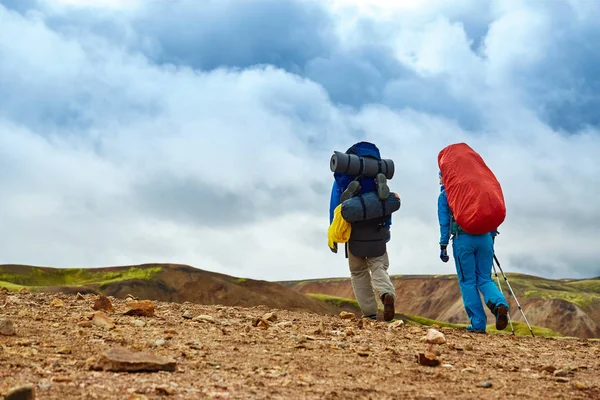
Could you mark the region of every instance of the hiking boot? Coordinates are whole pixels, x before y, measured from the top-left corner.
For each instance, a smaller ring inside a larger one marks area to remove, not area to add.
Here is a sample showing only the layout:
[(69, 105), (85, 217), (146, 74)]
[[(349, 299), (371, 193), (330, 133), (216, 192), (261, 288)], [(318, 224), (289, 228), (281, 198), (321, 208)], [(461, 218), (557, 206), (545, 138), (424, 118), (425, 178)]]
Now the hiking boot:
[(508, 315), (507, 317), (508, 312), (507, 307), (504, 305), (499, 305), (496, 310), (496, 329), (499, 330), (503, 330), (507, 327), (508, 323)]
[(394, 318), (395, 314), (394, 298), (391, 294), (387, 293), (382, 296), (382, 302), (384, 306), (384, 320), (386, 321), (390, 321)]
[(363, 316), (363, 318), (365, 318), (373, 320), (377, 320), (377, 315), (375, 314), (371, 314), (373, 315)]
[(387, 184), (387, 180), (386, 176), (382, 173), (378, 173), (376, 177), (376, 183), (378, 196), (380, 200), (385, 200), (389, 197), (390, 193), (390, 190), (388, 185)]
[(351, 182), (350, 183), (346, 189), (342, 194), (340, 198), (340, 203), (343, 203), (344, 201), (349, 199), (355, 196), (360, 190), (360, 183), (355, 180)]

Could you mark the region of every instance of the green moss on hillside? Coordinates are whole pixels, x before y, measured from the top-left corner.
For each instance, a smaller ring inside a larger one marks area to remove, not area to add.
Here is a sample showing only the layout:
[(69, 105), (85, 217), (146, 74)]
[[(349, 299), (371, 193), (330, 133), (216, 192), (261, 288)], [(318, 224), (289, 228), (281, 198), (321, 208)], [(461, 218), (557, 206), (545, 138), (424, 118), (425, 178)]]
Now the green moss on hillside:
[(8, 288), (11, 290), (17, 290), (21, 287), (25, 286), (31, 289), (48, 286), (78, 286), (96, 284), (102, 286), (110, 283), (134, 279), (149, 280), (153, 278), (162, 271), (162, 267), (149, 267), (145, 268), (133, 267), (117, 271), (111, 271), (109, 272), (91, 268), (63, 269), (55, 268), (32, 268), (25, 274), (11, 273), (0, 270), (0, 285)]
[(309, 293), (307, 295), (318, 300), (328, 303), (332, 304), (339, 307), (345, 306), (349, 306), (357, 310), (361, 310), (356, 300), (355, 300), (334, 296), (327, 295), (323, 294)]

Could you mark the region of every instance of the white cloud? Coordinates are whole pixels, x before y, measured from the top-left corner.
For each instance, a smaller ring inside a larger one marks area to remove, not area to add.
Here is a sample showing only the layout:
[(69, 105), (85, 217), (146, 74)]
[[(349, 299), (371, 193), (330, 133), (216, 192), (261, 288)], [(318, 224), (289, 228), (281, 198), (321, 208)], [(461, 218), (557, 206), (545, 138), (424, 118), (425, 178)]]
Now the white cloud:
[[(542, 60), (552, 44), (536, 41), (552, 28), (553, 19), (534, 15), (526, 8), (483, 10), (467, 0), (457, 5), (426, 3), (391, 13), (417, 15), (424, 24), (395, 24), (389, 21), (370, 31), (373, 16), (362, 14), (346, 26), (345, 35), (362, 39), (338, 48), (335, 40), (319, 50), (303, 49), (308, 65), (318, 65), (330, 75), (302, 76), (302, 65), (292, 72), (274, 65), (225, 65), (205, 71), (191, 61), (173, 64), (157, 61), (142, 43), (158, 42), (151, 31), (141, 31), (123, 16), (126, 43), (77, 23), (64, 8), (59, 25), (48, 10), (21, 14), (0, 7), (0, 203), (1, 262), (72, 267), (157, 262), (179, 262), (214, 271), (260, 279), (296, 279), (349, 275), (343, 254), (332, 255), (326, 245), (330, 186), (329, 155), (360, 140), (375, 141), (384, 157), (395, 159), (397, 174), (389, 185), (402, 196), (402, 209), (393, 217), (390, 273), (454, 273), (454, 265), (438, 261), (437, 186), (437, 153), (447, 144), (464, 140), (481, 153), (503, 184), (509, 212), (497, 244), (505, 270), (532, 272), (547, 276), (598, 276), (594, 244), (600, 237), (594, 222), (600, 215), (600, 191), (592, 183), (598, 174), (599, 131), (592, 126), (584, 133), (558, 134), (525, 101), (529, 92), (517, 80)], [(372, 101), (349, 108), (341, 101), (333, 102), (327, 83), (335, 78), (345, 86), (363, 85), (373, 92)], [(495, 20), (478, 48), (469, 33), (475, 28), (458, 20), (471, 9)], [(369, 73), (353, 76), (354, 70), (335, 69), (352, 60), (352, 53)], [(478, 121), (471, 130), (464, 129), (460, 112)], [(385, 37), (380, 54), (370, 48)], [(335, 24), (350, 21), (338, 14), (332, 17)], [(177, 51), (192, 54), (194, 49), (183, 46)], [(332, 65), (333, 54), (345, 54)], [(219, 17), (227, 21), (226, 8)], [(274, 53), (263, 49), (270, 60)]]

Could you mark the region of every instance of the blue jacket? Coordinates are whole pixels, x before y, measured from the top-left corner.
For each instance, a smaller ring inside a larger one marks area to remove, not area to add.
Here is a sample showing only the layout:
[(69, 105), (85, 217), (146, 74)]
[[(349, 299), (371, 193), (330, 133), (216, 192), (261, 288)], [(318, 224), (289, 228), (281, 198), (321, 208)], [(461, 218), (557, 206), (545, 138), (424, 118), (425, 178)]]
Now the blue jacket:
[(444, 185), (441, 185), (440, 190), (441, 192), (438, 197), (438, 217), (440, 228), (440, 245), (448, 245), (450, 237), (451, 231), (451, 213), (447, 198), (446, 191), (445, 193)]

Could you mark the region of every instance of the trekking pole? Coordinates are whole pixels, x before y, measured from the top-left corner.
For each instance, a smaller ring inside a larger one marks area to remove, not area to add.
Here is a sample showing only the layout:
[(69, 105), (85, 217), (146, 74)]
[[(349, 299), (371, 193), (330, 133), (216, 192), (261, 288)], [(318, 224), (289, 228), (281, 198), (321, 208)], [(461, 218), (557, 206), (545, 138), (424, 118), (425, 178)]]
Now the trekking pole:
[(501, 267), (499, 262), (495, 254), (494, 255), (494, 259), (503, 276), (503, 277), (506, 282), (510, 292), (515, 300), (519, 310), (520, 310), (529, 329), (533, 337), (535, 336), (529, 323), (521, 306), (518, 301), (516, 296), (512, 289), (512, 288), (504, 272)]
[[(494, 268), (494, 273), (496, 277), (499, 290), (502, 292), (502, 290), (499, 278), (495, 265), (492, 262), (493, 270)], [(507, 311), (507, 314), (510, 325), (512, 332), (513, 336), (517, 336), (516, 335), (512, 322), (512, 321), (510, 317), (510, 313), (511, 312)]]

